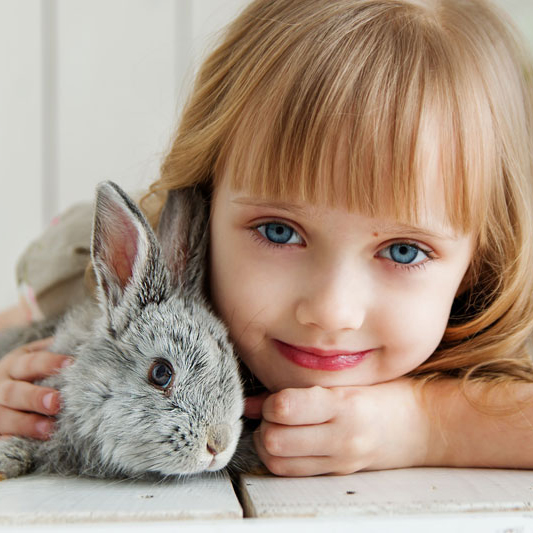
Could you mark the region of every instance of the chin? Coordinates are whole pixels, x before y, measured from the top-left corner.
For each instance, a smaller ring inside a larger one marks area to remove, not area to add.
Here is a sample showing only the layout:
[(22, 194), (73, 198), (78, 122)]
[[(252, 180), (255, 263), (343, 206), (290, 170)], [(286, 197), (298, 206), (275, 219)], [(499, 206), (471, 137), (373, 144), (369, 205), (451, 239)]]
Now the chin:
[(264, 381), (260, 378), (261, 383), (272, 393), (278, 392), (284, 389), (293, 388), (309, 388), (316, 386), (327, 388), (340, 386), (359, 385), (368, 384), (366, 383), (359, 383), (355, 377), (352, 379), (346, 375), (342, 376), (338, 373), (334, 373), (325, 371), (308, 371), (310, 375), (301, 375), (301, 371), (297, 373), (300, 375), (291, 375), (287, 373), (283, 376), (276, 379), (271, 377), (265, 379)]

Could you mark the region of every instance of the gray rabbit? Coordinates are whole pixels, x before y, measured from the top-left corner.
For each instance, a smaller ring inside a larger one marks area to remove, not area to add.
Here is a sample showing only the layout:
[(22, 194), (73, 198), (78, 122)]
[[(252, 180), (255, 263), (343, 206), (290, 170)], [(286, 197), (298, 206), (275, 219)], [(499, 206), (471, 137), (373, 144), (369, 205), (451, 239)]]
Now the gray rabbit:
[(237, 361), (223, 325), (210, 309), (203, 294), (207, 237), (208, 205), (199, 191), (191, 188), (170, 192), (161, 216), (157, 239), (144, 216), (128, 196), (113, 182), (103, 182), (97, 189), (92, 237), (91, 254), (98, 285), (98, 303), (89, 301), (70, 311), (58, 326), (54, 321), (7, 332), (0, 339), (0, 358), (17, 345), (55, 333), (52, 351), (74, 355), (75, 363), (41, 383), (61, 390), (63, 406), (57, 420), (56, 430), (47, 442), (13, 436), (0, 442), (0, 476), (11, 478), (32, 471), (105, 477), (169, 476), (220, 470), (227, 465), (235, 451), (241, 431), (243, 392)]

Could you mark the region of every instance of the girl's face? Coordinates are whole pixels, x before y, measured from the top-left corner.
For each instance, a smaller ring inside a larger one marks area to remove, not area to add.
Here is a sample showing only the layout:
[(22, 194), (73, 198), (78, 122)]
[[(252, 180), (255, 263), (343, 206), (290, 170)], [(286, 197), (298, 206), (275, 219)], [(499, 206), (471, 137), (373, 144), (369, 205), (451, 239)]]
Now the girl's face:
[(215, 190), (211, 218), (210, 282), (214, 305), (225, 322), (245, 364), (271, 392), (291, 387), (367, 385), (394, 379), (416, 368), (432, 354), (440, 342), (446, 327), (452, 303), (471, 259), (473, 239), (468, 235), (456, 235), (444, 223), (438, 188), (433, 189), (434, 198), (427, 198), (423, 227), (400, 225), (389, 219), (376, 219), (342, 209), (318, 205), (264, 200), (230, 188), (227, 178)]

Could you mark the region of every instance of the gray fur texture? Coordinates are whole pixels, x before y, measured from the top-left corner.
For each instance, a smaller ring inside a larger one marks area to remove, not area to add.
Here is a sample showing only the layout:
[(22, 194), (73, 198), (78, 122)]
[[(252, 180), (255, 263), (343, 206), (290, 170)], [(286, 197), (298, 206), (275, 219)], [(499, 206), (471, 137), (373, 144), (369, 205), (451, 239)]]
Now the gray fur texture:
[(162, 213), (157, 238), (144, 216), (128, 196), (113, 182), (104, 182), (97, 188), (91, 254), (98, 283), (98, 303), (89, 301), (72, 310), (59, 324), (48, 322), (8, 332), (0, 337), (0, 357), (23, 343), (55, 333), (52, 351), (74, 355), (75, 363), (40, 383), (60, 390), (63, 406), (57, 418), (56, 430), (48, 442), (16, 437), (0, 441), (0, 475), (11, 478), (33, 471), (105, 477), (173, 476), (218, 470), (225, 467), (233, 456), (240, 436), (243, 396), (237, 361), (223, 324), (212, 312), (203, 296), (207, 234), (208, 207), (201, 194), (192, 188), (171, 192)]

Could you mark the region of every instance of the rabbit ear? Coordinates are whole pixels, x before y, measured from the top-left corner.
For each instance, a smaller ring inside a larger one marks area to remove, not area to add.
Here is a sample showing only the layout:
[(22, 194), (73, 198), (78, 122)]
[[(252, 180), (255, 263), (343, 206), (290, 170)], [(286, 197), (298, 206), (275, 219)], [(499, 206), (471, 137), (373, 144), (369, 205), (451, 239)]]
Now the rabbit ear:
[(120, 315), (131, 315), (132, 309), (140, 309), (150, 302), (159, 302), (167, 296), (169, 287), (167, 271), (160, 259), (160, 249), (153, 231), (144, 216), (124, 191), (111, 181), (100, 183), (97, 189), (91, 251), (92, 259), (103, 303), (107, 310), (110, 323), (114, 330), (120, 329)]
[(208, 237), (209, 204), (200, 190), (194, 187), (187, 187), (182, 189), (170, 190), (161, 214), (158, 229), (158, 236), (167, 266), (171, 272), (173, 277), (172, 284), (179, 289), (184, 296), (201, 296), (204, 291), (205, 268)]

